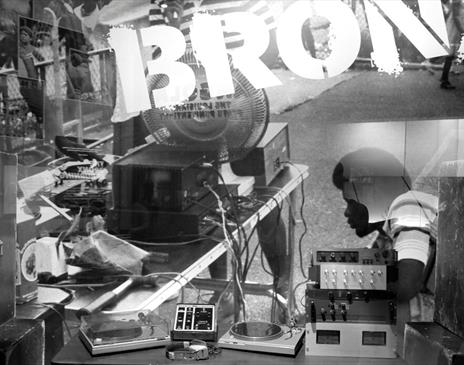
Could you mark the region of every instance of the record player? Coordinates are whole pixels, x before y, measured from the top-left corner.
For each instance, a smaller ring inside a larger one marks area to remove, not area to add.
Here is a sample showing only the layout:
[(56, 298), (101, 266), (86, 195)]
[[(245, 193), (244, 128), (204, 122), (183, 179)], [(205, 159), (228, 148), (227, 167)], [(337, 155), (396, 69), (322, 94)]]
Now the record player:
[(222, 336), (218, 342), (218, 346), (223, 348), (247, 351), (261, 352), (265, 353), (283, 355), (296, 356), (303, 343), (305, 333), (303, 328), (296, 327), (290, 328), (288, 326), (265, 322), (239, 322), (233, 325), (226, 334)]
[(170, 323), (156, 314), (152, 311), (145, 310), (143, 311), (132, 311), (124, 313), (111, 314), (99, 313), (81, 317), (82, 322), (80, 327), (79, 334), (81, 340), (92, 355), (96, 355), (140, 349), (148, 348), (161, 347), (170, 343), (169, 328), (170, 330)]

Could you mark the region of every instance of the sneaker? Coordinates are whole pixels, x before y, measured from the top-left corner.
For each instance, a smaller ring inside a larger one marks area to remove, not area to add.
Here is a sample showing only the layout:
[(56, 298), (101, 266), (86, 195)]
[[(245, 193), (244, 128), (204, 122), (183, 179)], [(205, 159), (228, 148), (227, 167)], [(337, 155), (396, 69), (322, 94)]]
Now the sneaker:
[(440, 88), (445, 89), (452, 90), (450, 89), (454, 89), (457, 88), (448, 81), (442, 81), (440, 85)]

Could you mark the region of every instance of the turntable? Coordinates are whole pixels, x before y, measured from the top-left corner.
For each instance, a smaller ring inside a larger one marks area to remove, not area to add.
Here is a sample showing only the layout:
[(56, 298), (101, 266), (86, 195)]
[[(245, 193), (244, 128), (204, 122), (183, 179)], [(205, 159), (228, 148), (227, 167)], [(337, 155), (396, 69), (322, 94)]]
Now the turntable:
[(220, 338), (218, 345), (223, 348), (267, 353), (274, 354), (296, 356), (303, 343), (304, 335), (304, 329), (298, 327), (290, 328), (284, 325), (280, 325), (267, 322), (257, 322), (241, 322), (234, 324), (226, 334)]
[(140, 349), (147, 348), (161, 347), (170, 343), (169, 329), (170, 325), (167, 321), (160, 317), (152, 311), (130, 311), (132, 312), (113, 314), (97, 313), (81, 317), (81, 324), (79, 334), (82, 341), (92, 355), (96, 355)]

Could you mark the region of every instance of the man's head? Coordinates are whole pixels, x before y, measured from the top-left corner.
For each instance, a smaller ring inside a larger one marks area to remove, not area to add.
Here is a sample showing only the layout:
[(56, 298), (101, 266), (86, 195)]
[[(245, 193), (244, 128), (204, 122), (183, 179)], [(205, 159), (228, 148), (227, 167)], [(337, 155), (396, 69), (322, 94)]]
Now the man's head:
[(347, 205), (344, 213), (351, 228), (355, 229), (357, 235), (362, 237), (370, 233), (377, 228), (380, 223), (386, 220), (389, 206), (396, 197), (410, 190), (411, 183), (402, 163), (397, 160), (391, 153), (375, 148), (362, 148), (344, 156), (335, 167), (332, 176), (332, 180), (335, 186), (342, 191), (343, 197)]
[(32, 29), (26, 26), (21, 26), (20, 31), (20, 39), (21, 43), (27, 44), (31, 42), (33, 38), (33, 34)]

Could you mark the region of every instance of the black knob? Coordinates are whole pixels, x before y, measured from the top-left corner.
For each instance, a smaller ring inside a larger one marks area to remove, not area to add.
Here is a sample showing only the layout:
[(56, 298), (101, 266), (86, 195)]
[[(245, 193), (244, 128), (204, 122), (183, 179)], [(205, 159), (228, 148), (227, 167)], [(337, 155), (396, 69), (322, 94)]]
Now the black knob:
[(330, 309), (329, 311), (332, 321), (335, 321), (336, 320), (336, 316), (335, 305), (333, 304), (330, 305)]
[(333, 262), (335, 261), (336, 257), (335, 258), (335, 254), (333, 251), (330, 255), (330, 261)]
[(311, 317), (311, 323), (315, 323), (316, 321), (316, 307), (314, 301), (311, 301), (310, 309)]
[(333, 303), (335, 299), (334, 293), (333, 292), (329, 292), (328, 295), (328, 297), (329, 301)]
[(346, 295), (346, 298), (349, 304), (352, 304), (353, 300), (353, 296), (351, 292), (348, 291)]
[(343, 321), (346, 321), (347, 319), (347, 311), (346, 306), (345, 304), (341, 304), (341, 313)]
[(389, 302), (388, 306), (390, 321), (392, 324), (395, 323), (396, 319), (396, 313), (395, 306), (393, 302)]

